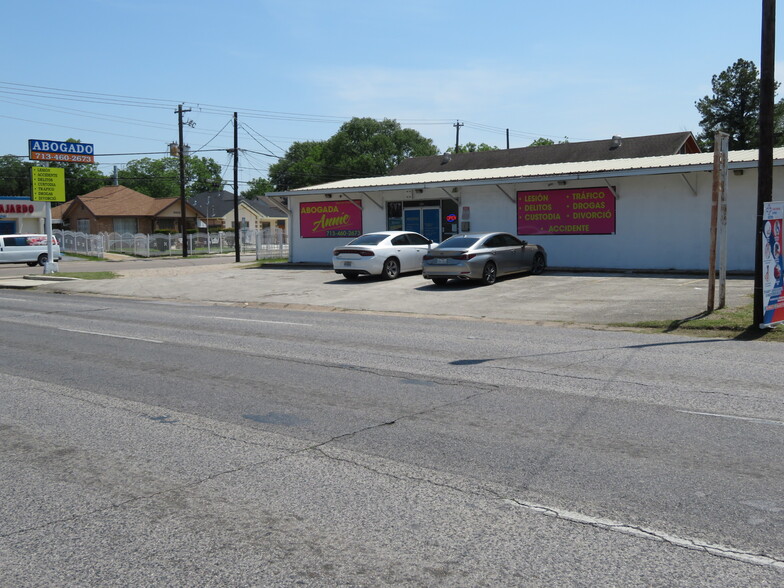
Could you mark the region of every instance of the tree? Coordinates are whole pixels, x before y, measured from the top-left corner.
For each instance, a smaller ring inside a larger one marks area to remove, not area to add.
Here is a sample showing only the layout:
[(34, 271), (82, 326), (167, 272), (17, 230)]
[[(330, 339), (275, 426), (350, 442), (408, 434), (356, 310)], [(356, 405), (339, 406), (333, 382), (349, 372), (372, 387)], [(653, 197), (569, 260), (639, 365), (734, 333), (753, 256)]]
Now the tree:
[(545, 146), (559, 144), (564, 144), (569, 143), (568, 137), (564, 137), (563, 141), (555, 141), (548, 138), (540, 137), (533, 141), (529, 146), (533, 147), (538, 146)]
[(31, 163), (23, 160), (16, 156), (8, 154), (0, 157), (0, 196), (30, 196), (30, 186), (31, 180), (30, 173)]
[(403, 128), (395, 120), (387, 119), (380, 121), (370, 118), (354, 118), (347, 122), (328, 140), (317, 142), (295, 142), (279, 162), (270, 166), (269, 178), (278, 192), (325, 182), (353, 178), (384, 175), (405, 158), (437, 154), (438, 150), (431, 140), (424, 137), (415, 130)]
[(246, 190), (240, 192), (240, 196), (241, 196), (247, 199), (253, 199), (264, 195), (268, 192), (274, 191), (274, 187), (270, 180), (263, 178), (255, 178), (248, 181)]
[[(708, 151), (712, 151), (716, 131), (722, 131), (729, 134), (729, 146), (731, 150), (753, 149), (759, 147), (760, 79), (758, 69), (753, 62), (739, 58), (734, 64), (719, 74), (712, 77), (712, 96), (706, 96), (694, 103), (701, 116), (700, 125), (703, 131), (698, 137), (701, 147)], [(784, 101), (780, 101), (775, 105), (774, 118), (774, 128), (780, 130), (784, 124)], [(776, 146), (784, 145), (784, 135), (774, 132), (774, 141)], [(780, 85), (776, 82), (775, 89)]]
[(424, 155), (436, 155), (438, 151), (433, 142), (412, 129), (404, 129), (395, 120), (387, 119), (380, 121), (370, 118), (354, 118), (348, 122), (343, 124), (337, 133), (326, 142), (324, 153), (325, 172), (332, 176), (335, 180), (359, 177), (379, 176), (384, 175), (394, 167), (408, 157)]
[(496, 150), (500, 149), (496, 146), (491, 146), (485, 143), (482, 143), (478, 145), (472, 142), (470, 142), (463, 145), (458, 145), (456, 152), (451, 146), (446, 152), (453, 153), (469, 153)]
[(322, 183), (324, 179), (324, 171), (323, 154), (324, 142), (307, 141), (309, 142), (294, 142), (289, 148), (285, 156), (276, 163), (271, 165), (269, 169), (269, 178), (277, 191), (285, 191), (300, 187)]
[[(125, 169), (118, 172), (119, 181), (122, 185), (155, 198), (178, 198), (180, 194), (180, 183), (179, 158), (173, 157), (166, 157), (159, 159), (143, 158), (131, 161), (126, 165)], [(187, 156), (185, 160), (185, 173), (186, 197), (202, 192), (215, 191), (222, 189), (221, 165), (210, 158)]]

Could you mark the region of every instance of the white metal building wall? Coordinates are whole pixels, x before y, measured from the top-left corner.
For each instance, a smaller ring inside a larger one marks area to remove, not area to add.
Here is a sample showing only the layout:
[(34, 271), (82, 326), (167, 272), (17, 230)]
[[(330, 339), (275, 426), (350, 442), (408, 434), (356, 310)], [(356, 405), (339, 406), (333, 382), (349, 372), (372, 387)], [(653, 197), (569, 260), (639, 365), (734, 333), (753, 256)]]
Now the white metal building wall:
[[(616, 235), (552, 235), (520, 236), (526, 240), (544, 245), (551, 267), (598, 269), (706, 270), (708, 266), (712, 179), (711, 172), (693, 172), (686, 174), (642, 175), (610, 179), (608, 183), (616, 189)], [(757, 169), (746, 169), (741, 176), (730, 171), (728, 179), (728, 271), (753, 271), (754, 264)], [(504, 231), (517, 234), (517, 205), (495, 185), (459, 187), (460, 209), (470, 206), (471, 231)], [(301, 239), (298, 210), (300, 202), (331, 201), (315, 195), (289, 196), (292, 213), (291, 258), (293, 262), (331, 262), (331, 249), (346, 243), (348, 239)], [(386, 230), (386, 201), (403, 200), (405, 190), (372, 191), (373, 201), (381, 203), (381, 208), (361, 194), (350, 194), (351, 198), (363, 201), (363, 232)], [(504, 184), (505, 191), (515, 196), (517, 191), (562, 188), (606, 187), (606, 182), (595, 180), (569, 180), (565, 186), (549, 182)], [(784, 200), (784, 168), (774, 167), (774, 200)], [(443, 190), (433, 187), (416, 196), (422, 199), (443, 198)]]

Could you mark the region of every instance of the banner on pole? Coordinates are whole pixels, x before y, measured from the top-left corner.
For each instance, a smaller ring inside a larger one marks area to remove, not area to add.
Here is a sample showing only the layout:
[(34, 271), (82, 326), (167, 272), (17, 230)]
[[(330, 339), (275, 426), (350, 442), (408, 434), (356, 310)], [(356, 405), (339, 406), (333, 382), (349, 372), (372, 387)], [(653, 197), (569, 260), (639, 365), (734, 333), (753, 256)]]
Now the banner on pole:
[(784, 202), (764, 202), (762, 243), (763, 321), (761, 328), (769, 327), (784, 321), (784, 297), (782, 293), (784, 286), (784, 262), (782, 256), (784, 252), (784, 239), (782, 235), (784, 228)]

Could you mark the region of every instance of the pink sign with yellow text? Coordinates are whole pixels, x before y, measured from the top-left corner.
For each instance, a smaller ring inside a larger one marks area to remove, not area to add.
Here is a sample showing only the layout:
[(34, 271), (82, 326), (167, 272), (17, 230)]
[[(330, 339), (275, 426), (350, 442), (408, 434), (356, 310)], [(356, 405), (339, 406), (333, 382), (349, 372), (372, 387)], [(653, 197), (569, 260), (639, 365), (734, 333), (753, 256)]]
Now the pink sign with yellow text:
[(299, 217), (300, 223), (300, 233), (302, 238), (323, 238), (346, 237), (356, 237), (362, 234), (362, 217), (361, 200), (328, 202), (327, 201), (300, 203)]
[(517, 231), (519, 235), (615, 234), (615, 198), (611, 189), (607, 187), (566, 189), (530, 191), (521, 191), (517, 193)]

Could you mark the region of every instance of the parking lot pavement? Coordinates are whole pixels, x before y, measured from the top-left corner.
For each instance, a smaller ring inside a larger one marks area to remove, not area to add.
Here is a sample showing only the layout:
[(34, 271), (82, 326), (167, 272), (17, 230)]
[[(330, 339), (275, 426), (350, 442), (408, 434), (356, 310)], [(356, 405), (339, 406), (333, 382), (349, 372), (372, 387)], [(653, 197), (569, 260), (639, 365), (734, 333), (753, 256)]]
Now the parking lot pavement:
[[(708, 281), (705, 277), (676, 275), (547, 272), (538, 276), (524, 275), (502, 279), (490, 287), (462, 282), (451, 282), (445, 287), (435, 286), (419, 274), (405, 275), (391, 282), (368, 277), (348, 282), (328, 268), (284, 265), (277, 267), (250, 268), (231, 263), (194, 265), (172, 263), (160, 265), (133, 264), (121, 270), (122, 278), (111, 280), (37, 283), (40, 290), (67, 293), (83, 293), (140, 298), (274, 306), (279, 307), (400, 313), (421, 315), (484, 318), (502, 320), (591, 324), (606, 324), (647, 320), (678, 320), (699, 314), (706, 309)], [(726, 306), (740, 306), (751, 302), (754, 281), (749, 278), (727, 279)]]

